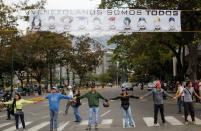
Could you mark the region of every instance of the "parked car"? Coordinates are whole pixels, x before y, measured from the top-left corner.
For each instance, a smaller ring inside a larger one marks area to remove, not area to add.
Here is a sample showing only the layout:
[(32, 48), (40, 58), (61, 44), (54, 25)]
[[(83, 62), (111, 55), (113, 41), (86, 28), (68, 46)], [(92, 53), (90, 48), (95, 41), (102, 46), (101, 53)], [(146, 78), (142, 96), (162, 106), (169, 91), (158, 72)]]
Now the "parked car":
[(107, 86), (112, 87), (114, 85), (111, 83), (107, 83)]
[(18, 89), (17, 87), (16, 93), (18, 93), (23, 96), (26, 96), (26, 92), (23, 88), (19, 87)]
[(122, 84), (121, 88), (123, 88), (127, 90), (127, 91), (131, 91), (129, 90), (133, 91), (134, 90), (133, 87), (132, 83), (128, 82), (126, 82)]
[(155, 88), (155, 84), (153, 82), (149, 82), (147, 86), (147, 90), (150, 91), (154, 88)]

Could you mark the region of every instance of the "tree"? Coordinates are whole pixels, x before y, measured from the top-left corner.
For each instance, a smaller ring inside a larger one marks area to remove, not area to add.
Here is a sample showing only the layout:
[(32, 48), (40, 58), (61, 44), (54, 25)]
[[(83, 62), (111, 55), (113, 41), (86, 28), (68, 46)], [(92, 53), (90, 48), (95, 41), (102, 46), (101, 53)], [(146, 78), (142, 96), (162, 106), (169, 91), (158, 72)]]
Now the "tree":
[[(74, 70), (75, 70), (78, 75), (80, 79), (80, 86), (81, 86), (85, 77), (88, 72), (91, 72), (95, 70), (98, 65), (100, 65), (100, 64), (102, 60), (103, 51), (102, 51), (100, 46), (97, 42), (90, 38), (85, 36), (80, 36), (82, 37), (77, 37), (75, 41), (75, 46), (73, 52), (72, 60), (71, 65)], [(95, 47), (92, 47), (93, 46)]]
[[(178, 64), (178, 79), (183, 80), (185, 76), (186, 72), (185, 66), (186, 66), (182, 61), (184, 58), (186, 44), (189, 47), (190, 51), (190, 55), (193, 54), (193, 50), (198, 46), (193, 46), (194, 41), (198, 41), (199, 39), (200, 33), (196, 32), (196, 31), (201, 29), (201, 12), (195, 10), (200, 10), (201, 5), (201, 1), (199, 0), (195, 0), (190, 3), (186, 0), (168, 1), (154, 0), (138, 0), (132, 1), (118, 0), (120, 1), (112, 0), (110, 1), (102, 0), (102, 4), (101, 2), (100, 8), (121, 8), (126, 6), (127, 8), (132, 9), (165, 9), (186, 10), (192, 10), (190, 11), (183, 11), (181, 16), (182, 22), (182, 28), (184, 31), (188, 31), (189, 32), (175, 33), (160, 33), (148, 34), (151, 36), (146, 39), (146, 43), (155, 41), (159, 45), (157, 46), (163, 45), (165, 46), (176, 56)], [(191, 63), (193, 63), (192, 58), (188, 63), (189, 67), (190, 67)], [(197, 72), (193, 70), (194, 74)], [(141, 35), (144, 36), (143, 32)], [(194, 66), (197, 64), (193, 64)], [(195, 77), (193, 78), (191, 79), (195, 79)]]

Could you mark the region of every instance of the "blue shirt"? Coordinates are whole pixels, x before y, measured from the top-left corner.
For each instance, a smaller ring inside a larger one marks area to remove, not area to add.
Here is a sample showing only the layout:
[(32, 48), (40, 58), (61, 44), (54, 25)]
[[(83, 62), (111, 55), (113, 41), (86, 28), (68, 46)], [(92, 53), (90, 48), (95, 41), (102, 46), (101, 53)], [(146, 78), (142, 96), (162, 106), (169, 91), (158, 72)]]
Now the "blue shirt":
[(51, 93), (49, 94), (44, 98), (48, 99), (49, 103), (49, 109), (52, 111), (58, 111), (59, 107), (60, 100), (63, 99), (72, 99), (72, 97), (66, 96), (59, 93)]

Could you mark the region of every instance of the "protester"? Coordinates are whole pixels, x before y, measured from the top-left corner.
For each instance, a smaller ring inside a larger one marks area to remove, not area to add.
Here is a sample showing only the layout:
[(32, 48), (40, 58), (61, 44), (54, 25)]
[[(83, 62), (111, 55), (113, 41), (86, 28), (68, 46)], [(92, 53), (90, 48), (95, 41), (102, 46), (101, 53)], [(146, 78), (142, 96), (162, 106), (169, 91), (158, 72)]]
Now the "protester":
[[(72, 100), (68, 100), (65, 107), (65, 113), (63, 114), (67, 115), (68, 113), (69, 108), (71, 105), (73, 101)], [(73, 97), (73, 92), (72, 88), (73, 90), (72, 86), (68, 86), (68, 92), (65, 94), (68, 94), (68, 97), (69, 95), (72, 99)]]
[[(193, 85), (195, 93), (198, 94), (199, 97), (199, 83), (196, 79)], [(199, 98), (196, 97), (196, 102), (200, 102)]]
[(156, 81), (155, 85), (156, 89), (155, 87), (151, 92), (149, 92), (143, 96), (141, 97), (140, 98), (140, 99), (144, 99), (146, 97), (150, 96), (151, 94), (153, 95), (154, 107), (154, 126), (159, 126), (158, 121), (158, 113), (159, 109), (160, 111), (162, 122), (164, 125), (166, 121), (165, 122), (164, 109), (164, 101), (163, 99), (164, 95), (174, 98), (172, 96), (161, 88), (161, 84), (159, 80), (157, 81)]
[(180, 94), (182, 95), (177, 98), (178, 112), (179, 114), (182, 113), (182, 108), (183, 104), (184, 94), (183, 92), (184, 88), (179, 81), (178, 83), (177, 81), (177, 89), (176, 96)]
[[(80, 100), (81, 99), (77, 98), (77, 100), (72, 103), (72, 106), (75, 117), (75, 121), (73, 122), (81, 122), (82, 120), (79, 110), (79, 108), (81, 104)], [(78, 97), (82, 96), (81, 95), (79, 90), (77, 90), (77, 93), (75, 89), (73, 92), (74, 97)]]
[(34, 101), (30, 101), (22, 99), (21, 100), (21, 95), (19, 94), (15, 94), (15, 97), (13, 101), (5, 102), (3, 102), (3, 104), (8, 105), (12, 105), (12, 106), (14, 109), (15, 117), (16, 131), (19, 131), (19, 119), (20, 117), (23, 129), (25, 129), (24, 113), (22, 109), (25, 103), (26, 104), (34, 103)]
[(59, 105), (61, 99), (72, 99), (72, 97), (71, 96), (67, 96), (60, 94), (62, 93), (57, 93), (57, 87), (52, 87), (51, 89), (51, 93), (50, 93), (44, 98), (48, 99), (49, 103), (50, 117), (50, 131), (56, 131), (57, 129), (57, 121), (58, 117)]
[[(96, 91), (95, 86), (91, 86), (91, 91), (90, 91), (87, 93), (79, 97), (74, 98), (77, 99), (81, 99), (86, 98), (88, 99), (89, 111), (89, 115), (88, 128), (87, 126), (86, 130), (91, 130), (91, 127), (94, 123), (95, 125), (95, 130), (99, 129), (98, 128), (99, 120), (99, 99), (102, 99), (106, 101), (107, 102), (108, 100), (101, 95), (101, 94)], [(93, 118), (95, 117), (95, 122)]]
[(188, 124), (188, 120), (187, 118), (189, 113), (190, 113), (193, 124), (195, 123), (195, 113), (193, 104), (193, 100), (192, 98), (194, 94), (197, 98), (201, 99), (201, 97), (198, 96), (198, 95), (194, 90), (192, 86), (192, 82), (190, 81), (189, 80), (186, 84), (186, 88), (184, 88), (183, 92), (176, 96), (173, 98), (175, 99), (181, 96), (182, 94), (183, 93), (184, 93), (184, 110), (185, 124)]
[(120, 96), (113, 98), (109, 99), (112, 100), (116, 100), (120, 99), (121, 101), (121, 106), (123, 110), (124, 114), (124, 118), (125, 122), (124, 120), (125, 124), (125, 128), (134, 127), (136, 127), (134, 119), (132, 115), (132, 114), (129, 101), (130, 98), (139, 99), (139, 98), (138, 96), (128, 95), (128, 92), (124, 89), (122, 89), (122, 92)]
[(199, 83), (199, 96), (201, 96), (201, 80)]

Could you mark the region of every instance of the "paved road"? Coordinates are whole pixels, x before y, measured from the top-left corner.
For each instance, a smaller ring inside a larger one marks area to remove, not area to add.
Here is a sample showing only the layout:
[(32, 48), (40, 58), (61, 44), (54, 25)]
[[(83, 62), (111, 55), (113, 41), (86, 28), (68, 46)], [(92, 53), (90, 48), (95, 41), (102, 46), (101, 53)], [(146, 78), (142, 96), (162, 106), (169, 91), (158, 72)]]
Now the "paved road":
[[(148, 97), (147, 99), (143, 100), (136, 100), (134, 99), (130, 101), (133, 114), (135, 118), (137, 128), (133, 129), (124, 129), (123, 124), (123, 115), (122, 111), (120, 107), (120, 101), (114, 101), (110, 103), (112, 105), (108, 108), (103, 108), (101, 103), (100, 110), (101, 119), (100, 121), (101, 125), (99, 130), (106, 131), (114, 130), (117, 131), (127, 130), (146, 131), (201, 131), (201, 104), (195, 104), (196, 114), (197, 120), (195, 125), (184, 125), (184, 120), (181, 114), (177, 114), (176, 105), (175, 106), (176, 101), (166, 100), (165, 109), (166, 118), (167, 124), (165, 125), (160, 124), (160, 127), (153, 127), (153, 106), (152, 97)], [(47, 101), (45, 101), (40, 103), (28, 105), (24, 107), (26, 126), (28, 131), (49, 131), (49, 116), (48, 105)], [(82, 101), (82, 105), (80, 108), (80, 110), (83, 120), (82, 122), (78, 124), (73, 122), (74, 118), (71, 108), (68, 115), (64, 116), (63, 111), (65, 103), (65, 100), (61, 102), (59, 117), (59, 131), (68, 131), (72, 130), (77, 131), (82, 131), (86, 128), (87, 124), (88, 112), (88, 106), (85, 98)], [(14, 120), (8, 121), (6, 120), (5, 113), (1, 112), (0, 115), (0, 131), (15, 131)], [(120, 89), (116, 88), (107, 88), (99, 91), (107, 98), (112, 98), (120, 93)], [(137, 89), (133, 93), (140, 96), (148, 91), (142, 91)], [(161, 123), (160, 117), (159, 122)]]

